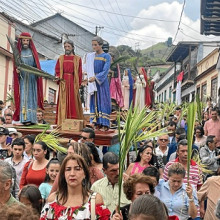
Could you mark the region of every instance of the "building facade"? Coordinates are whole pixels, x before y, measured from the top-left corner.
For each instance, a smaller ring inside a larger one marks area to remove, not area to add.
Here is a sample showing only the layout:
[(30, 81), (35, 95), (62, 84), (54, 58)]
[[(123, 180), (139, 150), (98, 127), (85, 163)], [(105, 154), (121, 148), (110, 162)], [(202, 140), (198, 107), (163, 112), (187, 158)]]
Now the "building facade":
[[(180, 64), (180, 69), (176, 68), (174, 75), (174, 88), (173, 93), (175, 94), (176, 91), (177, 79), (178, 74), (182, 71), (184, 72), (181, 88), (181, 96), (182, 102), (190, 102), (194, 100), (196, 91), (197, 65), (200, 61), (214, 50), (214, 49), (219, 47), (220, 42), (179, 42), (175, 48), (171, 52), (167, 59), (168, 62), (173, 62), (175, 66)], [(203, 90), (205, 90), (205, 86), (204, 85)]]
[(7, 98), (7, 94), (11, 94), (12, 90), (13, 70), (13, 55), (8, 41), (6, 35), (10, 36), (14, 41), (15, 37), (15, 27), (12, 21), (1, 14), (0, 15), (0, 73), (1, 77), (0, 84), (0, 92), (1, 90), (0, 96), (0, 100), (6, 100)]
[(33, 27), (36, 29), (45, 33), (53, 36), (60, 39), (61, 43), (66, 38), (73, 40), (73, 41), (75, 45), (75, 53), (80, 56), (82, 57), (86, 54), (84, 53), (92, 52), (92, 43), (91, 45), (92, 40), (95, 35), (77, 24), (58, 13), (45, 19), (39, 21), (31, 25)]
[(196, 82), (196, 92), (203, 101), (207, 101), (205, 100), (211, 96), (213, 103), (217, 103), (218, 93), (217, 95), (218, 89), (218, 72), (216, 68), (217, 63), (219, 55), (219, 49), (216, 48), (209, 54), (197, 64), (197, 76), (195, 80)]
[[(155, 82), (155, 90), (156, 92), (155, 97), (155, 101), (158, 102), (174, 102), (175, 100), (175, 96), (173, 95), (174, 81), (175, 66), (173, 65), (166, 71), (159, 75), (161, 76), (157, 78)], [(179, 64), (178, 66), (177, 64), (176, 68), (180, 68)]]

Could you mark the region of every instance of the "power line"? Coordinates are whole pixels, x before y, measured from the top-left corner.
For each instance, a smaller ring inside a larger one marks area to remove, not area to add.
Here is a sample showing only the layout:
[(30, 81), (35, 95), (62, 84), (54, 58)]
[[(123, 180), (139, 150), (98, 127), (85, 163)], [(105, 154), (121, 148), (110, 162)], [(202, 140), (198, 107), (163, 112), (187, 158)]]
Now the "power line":
[(77, 5), (77, 6), (90, 9), (95, 10), (101, 11), (104, 12), (111, 14), (119, 15), (127, 17), (136, 18), (145, 20), (149, 20), (161, 22), (161, 21), (168, 22), (177, 22), (179, 21), (167, 20), (161, 19), (147, 18), (136, 16), (129, 15), (125, 14), (115, 13), (117, 12), (112, 12), (105, 10), (99, 9), (95, 8), (97, 9), (91, 7), (82, 5), (77, 3), (75, 3), (65, 0), (62, 1), (65, 2), (66, 2), (73, 5)]
[[(178, 34), (181, 21), (182, 16), (183, 14), (186, 1), (187, 0), (184, 0), (181, 12), (178, 25), (177, 29), (173, 42), (175, 42), (177, 35)], [(163, 60), (164, 58), (164, 57), (166, 54), (169, 48), (168, 46), (164, 53), (162, 57)]]
[[(130, 30), (130, 29), (126, 21), (125, 20), (123, 15), (121, 15), (121, 16), (124, 22), (127, 27), (128, 30)], [(122, 13), (117, 0), (115, 0), (116, 3), (119, 10), (120, 14), (122, 14)]]
[(200, 39), (197, 39), (186, 34), (181, 30), (179, 31), (185, 36), (195, 40), (200, 41)]
[[(118, 22), (122, 29), (123, 31), (124, 29), (118, 17), (118, 15), (114, 16), (117, 18)], [(115, 12), (114, 8), (112, 6), (111, 2), (108, 0), (108, 1), (113, 12)], [(110, 19), (111, 20), (113, 25), (116, 26), (111, 17), (108, 13), (107, 15)], [(102, 0), (98, 0), (100, 1), (102, 5), (105, 10), (106, 12), (106, 10), (102, 2)], [(132, 45), (131, 40), (128, 40), (130, 41), (130, 45), (131, 43)], [(127, 41), (126, 43), (129, 45)]]
[[(60, 33), (60, 30), (57, 29), (52, 25), (48, 23), (44, 23), (44, 25), (40, 24), (38, 25), (44, 28), (43, 29), (47, 30), (49, 33), (53, 33), (55, 37), (56, 36), (58, 38), (62, 38), (60, 37), (62, 36), (57, 34)], [(85, 50), (83, 46), (84, 46), (80, 41), (75, 38), (74, 41), (78, 43), (77, 44), (76, 46), (81, 49), (84, 50)], [(64, 28), (57, 23), (55, 22), (53, 23), (57, 24), (61, 29), (62, 31), (62, 28), (65, 33), (66, 29), (65, 31)], [(40, 11), (42, 9), (38, 7), (37, 7)], [(49, 26), (50, 29), (46, 28)], [(40, 20), (42, 19), (40, 16)], [(68, 34), (67, 32), (66, 34)], [(76, 34), (75, 36), (77, 36)], [(54, 32), (55, 31), (57, 32)]]
[(173, 42), (175, 42), (177, 35), (178, 34), (181, 21), (184, 10), (185, 5), (186, 1), (187, 0), (184, 0), (181, 13), (180, 16), (180, 17), (177, 29)]
[[(117, 20), (118, 20), (121, 27), (124, 32), (125, 30), (119, 18), (121, 16), (117, 15), (116, 16)], [(113, 11), (114, 12), (115, 12), (114, 8), (113, 8), (110, 0), (108, 0), (109, 3)], [(129, 39), (130, 45), (132, 45), (131, 39), (130, 41)], [(120, 9), (119, 8), (119, 10), (120, 10)]]

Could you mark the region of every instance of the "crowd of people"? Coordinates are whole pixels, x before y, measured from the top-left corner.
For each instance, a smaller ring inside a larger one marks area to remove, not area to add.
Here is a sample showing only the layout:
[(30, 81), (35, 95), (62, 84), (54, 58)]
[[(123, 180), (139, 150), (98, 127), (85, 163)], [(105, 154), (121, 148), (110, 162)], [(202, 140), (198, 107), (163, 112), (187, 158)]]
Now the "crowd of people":
[(138, 144), (136, 156), (133, 161), (128, 161), (129, 165), (124, 169), (122, 190), (120, 200), (120, 207), (118, 207), (119, 193), (119, 155), (112, 152), (103, 153), (94, 143), (95, 133), (92, 128), (84, 128), (78, 141), (70, 140), (67, 149), (67, 154), (58, 152), (54, 153), (49, 150), (47, 143), (40, 141), (35, 141), (35, 136), (31, 134), (24, 136), (14, 128), (4, 126), (9, 113), (5, 110), (2, 118), (3, 124), (0, 128), (0, 201), (0, 219), (10, 219), (10, 216), (16, 216), (20, 219), (58, 219), (109, 219), (113, 220), (132, 219), (153, 219), (157, 220), (174, 219), (178, 220), (197, 219), (213, 220), (219, 219), (220, 207), (220, 179), (219, 175), (220, 169), (220, 156), (219, 152), (220, 142), (220, 129), (219, 108), (210, 108), (203, 111), (203, 120), (195, 123), (193, 146), (189, 171), (187, 171), (188, 144), (187, 139), (187, 116), (183, 117), (181, 107), (177, 107), (164, 123), (167, 134), (161, 134), (154, 140), (146, 140)]

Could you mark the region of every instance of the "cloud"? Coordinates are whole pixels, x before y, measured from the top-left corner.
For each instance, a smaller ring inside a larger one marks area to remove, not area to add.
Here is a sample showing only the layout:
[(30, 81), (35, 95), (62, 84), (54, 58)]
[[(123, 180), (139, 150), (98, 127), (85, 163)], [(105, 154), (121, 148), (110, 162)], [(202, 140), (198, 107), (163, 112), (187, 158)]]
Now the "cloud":
[[(181, 12), (182, 8), (182, 4), (176, 1), (170, 3), (166, 2), (151, 6), (146, 9), (142, 9), (138, 14), (137, 17), (141, 17), (164, 20), (169, 21), (177, 21), (175, 22), (156, 21), (150, 20), (146, 20), (135, 18), (132, 20), (130, 24), (132, 28), (132, 31), (122, 37), (118, 39), (117, 45), (123, 44), (126, 38), (126, 37), (133, 38), (135, 42), (139, 42), (140, 49), (146, 48), (150, 46), (154, 43), (167, 41), (166, 40), (170, 37), (174, 38), (176, 33)], [(183, 12), (182, 20), (176, 40), (174, 43), (176, 44), (179, 41), (188, 41), (205, 40), (216, 39), (216, 38), (200, 35), (200, 20), (198, 19), (194, 21)]]

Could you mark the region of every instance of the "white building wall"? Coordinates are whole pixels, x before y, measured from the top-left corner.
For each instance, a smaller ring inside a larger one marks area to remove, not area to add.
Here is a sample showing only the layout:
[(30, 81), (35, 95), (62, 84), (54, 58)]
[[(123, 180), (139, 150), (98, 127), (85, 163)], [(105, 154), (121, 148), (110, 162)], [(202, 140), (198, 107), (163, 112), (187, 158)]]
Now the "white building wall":
[[(164, 75), (161, 80), (158, 80), (155, 86), (155, 90), (157, 91), (155, 95), (155, 101), (159, 101), (159, 97), (161, 97), (161, 100), (162, 102), (170, 100), (172, 103), (173, 101), (173, 93), (172, 93), (174, 82), (174, 74), (175, 68), (174, 66), (166, 73), (165, 77)], [(157, 88), (158, 88), (166, 82), (170, 77), (171, 79), (171, 80), (167, 85), (163, 87), (158, 91)], [(177, 64), (176, 67), (176, 71), (179, 71), (180, 69), (180, 65)], [(169, 93), (171, 87), (171, 98), (169, 97)], [(166, 92), (166, 100), (164, 97)], [(163, 96), (163, 101), (162, 99)]]

